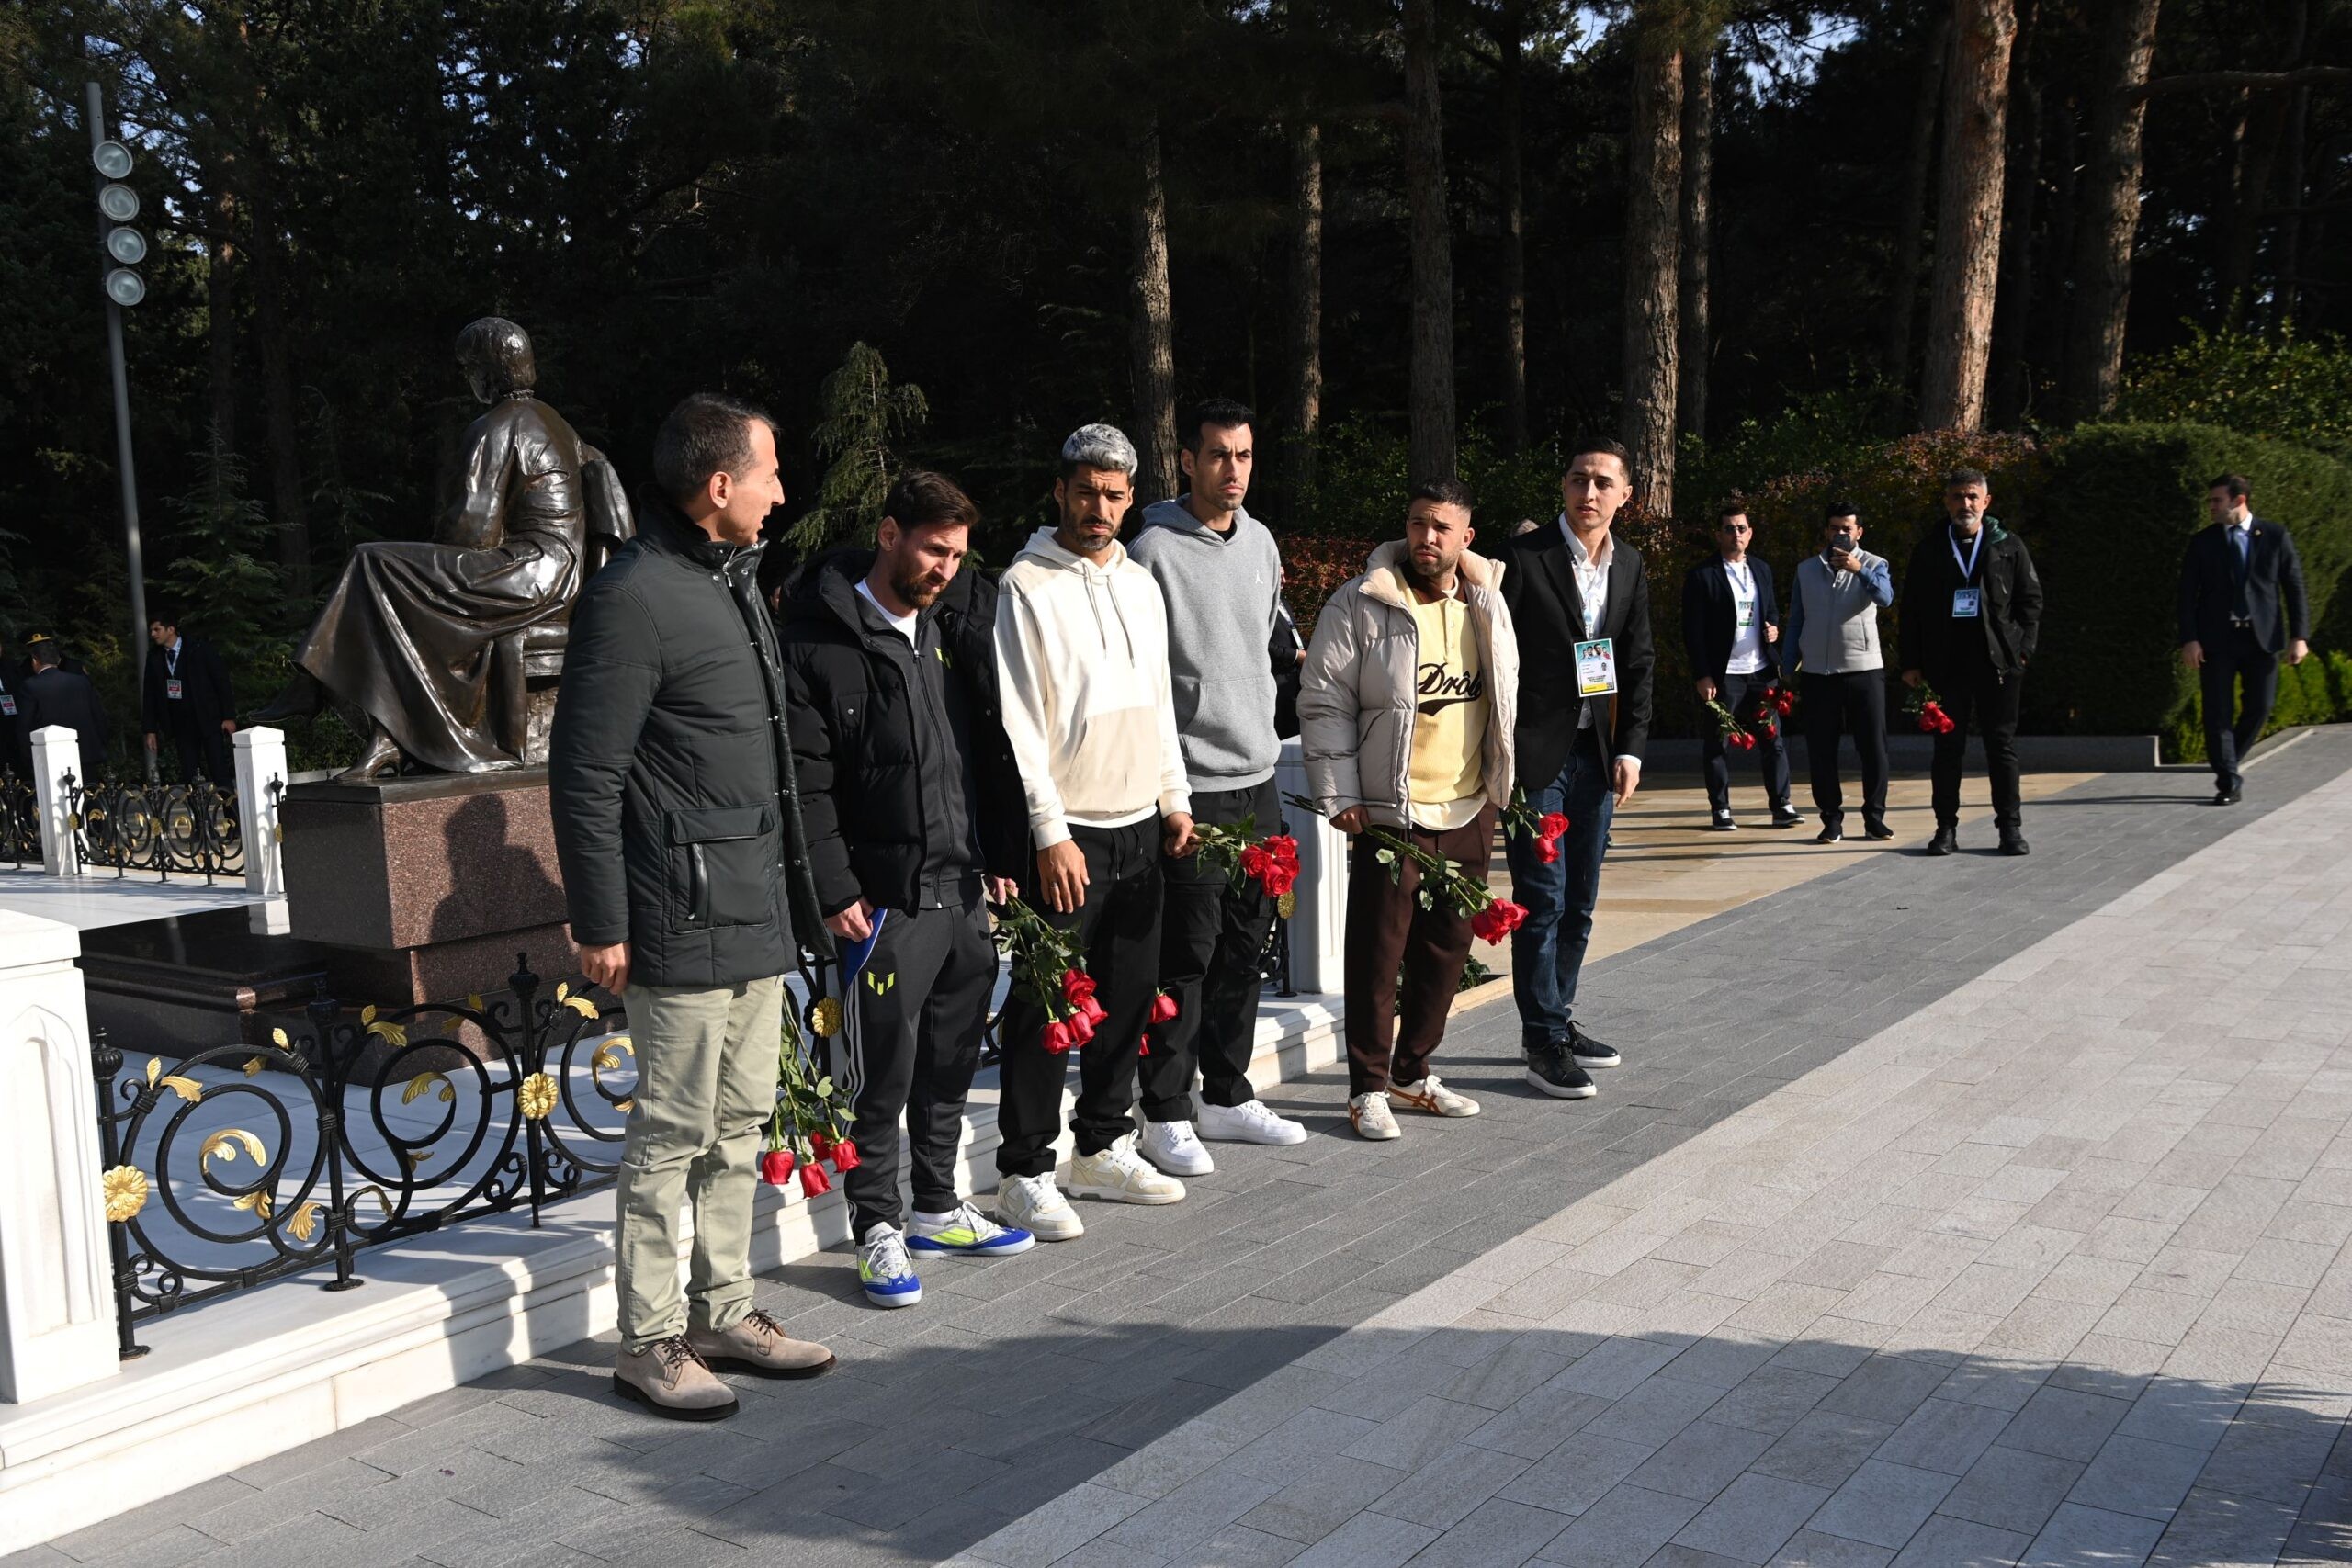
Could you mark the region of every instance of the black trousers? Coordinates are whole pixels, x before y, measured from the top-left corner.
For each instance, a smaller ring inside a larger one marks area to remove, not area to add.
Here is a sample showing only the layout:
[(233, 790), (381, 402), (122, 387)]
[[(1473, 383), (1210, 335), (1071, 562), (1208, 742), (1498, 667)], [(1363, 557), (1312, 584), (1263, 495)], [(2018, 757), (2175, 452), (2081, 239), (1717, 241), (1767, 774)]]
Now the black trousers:
[(2234, 627), (2222, 641), (2204, 644), (2199, 680), (2209, 758), (2221, 789), (2240, 788), (2239, 761), (2260, 736), (2274, 705), (2277, 692), (2278, 655), (2260, 649), (2250, 627)]
[(959, 1201), (955, 1175), (966, 1102), (979, 1059), (998, 962), (983, 905), (977, 897), (962, 907), (877, 913), (883, 926), (861, 971), (848, 979), (839, 1064), (842, 1085), (853, 1106), (853, 1136), (862, 1158), (842, 1179), (855, 1240), (879, 1222), (904, 1230), (904, 1209), (899, 1191), (901, 1114), (916, 1209), (929, 1213), (951, 1212)]
[(1851, 736), (1860, 758), (1863, 786), (1862, 814), (1866, 824), (1883, 823), (1887, 801), (1888, 761), (1885, 730), (1885, 692), (1883, 670), (1838, 674), (1804, 674), (1801, 698), (1808, 748), (1813, 799), (1826, 827), (1841, 825), (1845, 810), (1838, 769), (1840, 737)]
[[(1033, 906), (1056, 927), (1078, 931), (1106, 1017), (1089, 1043), (1079, 1048), (1080, 1084), (1072, 1125), (1079, 1154), (1098, 1154), (1135, 1130), (1128, 1111), (1134, 1098), (1139, 1044), (1157, 988), (1162, 914), (1161, 825), (1158, 815), (1116, 829), (1071, 826), (1072, 840), (1084, 855), (1088, 877), (1084, 904), (1077, 911), (1057, 915), (1039, 897)], [(1043, 1047), (1044, 1010), (1017, 987), (1000, 1020), (1001, 1057), (998, 1169), (1004, 1175), (1038, 1176), (1053, 1171), (1065, 1074), (1064, 1059)]]
[(2021, 696), (2022, 672), (2000, 676), (1986, 660), (1963, 670), (1939, 671), (1932, 682), (1944, 710), (1955, 722), (1951, 732), (1933, 738), (1931, 765), (1931, 787), (1934, 815), (1939, 828), (1953, 828), (1959, 820), (1962, 780), (1971, 717), (1974, 717), (1984, 740), (1996, 824), (2007, 829), (2021, 826), (2021, 773), (2015, 744)]
[(235, 782), (230, 738), (216, 727), (208, 730), (190, 726), (175, 726), (165, 737), (176, 754), (182, 783), (192, 783), (199, 774), (225, 789), (233, 799)]
[[(1722, 734), (1709, 722), (1702, 743), (1702, 771), (1712, 815), (1720, 817), (1731, 811), (1729, 761)], [(1758, 739), (1756, 753), (1769, 804), (1777, 812), (1788, 805), (1791, 784), (1785, 745), (1776, 717), (1773, 734)], [(1719, 682), (1718, 700), (1744, 723), (1752, 723), (1756, 705), (1774, 682), (1772, 676), (1760, 671), (1747, 674), (1726, 673)]]
[[(1164, 897), (1159, 987), (1179, 1004), (1176, 1018), (1154, 1029), (1151, 1054), (1140, 1062), (1142, 1111), (1150, 1122), (1189, 1121), (1194, 1115), (1191, 1085), (1197, 1066), (1204, 1101), (1221, 1107), (1241, 1106), (1256, 1097), (1248, 1077), (1263, 985), (1260, 965), (1274, 916), (1273, 902), (1252, 882), (1211, 871), (1195, 856), (1162, 862)], [(1255, 785), (1233, 791), (1193, 791), (1191, 799), (1196, 824), (1228, 828), (1248, 818), (1260, 837), (1277, 831), (1282, 819), (1279, 792), (1272, 777)]]

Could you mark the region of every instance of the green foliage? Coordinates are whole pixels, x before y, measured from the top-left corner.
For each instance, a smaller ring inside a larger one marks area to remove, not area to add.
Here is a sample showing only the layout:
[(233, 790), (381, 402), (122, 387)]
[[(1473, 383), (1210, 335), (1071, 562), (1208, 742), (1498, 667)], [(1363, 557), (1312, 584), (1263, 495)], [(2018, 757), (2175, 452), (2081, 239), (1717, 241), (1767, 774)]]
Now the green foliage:
[(894, 443), (919, 428), (928, 417), (928, 406), (921, 389), (912, 385), (893, 386), (881, 355), (862, 341), (851, 345), (843, 363), (826, 378), (822, 393), (825, 417), (813, 434), (816, 446), (831, 459), (816, 505), (791, 528), (789, 541), (804, 554), (843, 542), (871, 542), (880, 520), (882, 507), (896, 470)]
[(2047, 732), (2176, 735), (2195, 704), (2197, 682), (2177, 659), (2177, 593), (2181, 559), (2189, 536), (2209, 523), (2205, 505), (2209, 479), (2232, 469), (2249, 478), (2256, 511), (2294, 533), (2316, 626), (2324, 625), (2352, 555), (2352, 465), (2308, 448), (2199, 424), (2102, 424), (2081, 426), (2052, 449), (2033, 544), (2049, 603), (2039, 657), (2025, 687), (2028, 728)]
[(2191, 323), (2189, 341), (2171, 351), (2130, 361), (2116, 415), (2119, 420), (2153, 423), (2196, 423), (2281, 439), (2343, 456), (2352, 456), (2352, 346), (2335, 334), (2298, 337), (2290, 322), (2275, 334), (2225, 329), (2209, 333)]
[[(1274, 520), (1285, 532), (1379, 539), (1401, 538), (1408, 492), (1407, 434), (1391, 421), (1356, 413), (1324, 426), (1317, 435), (1317, 480), (1295, 515)], [(1476, 498), (1476, 522), (1482, 536), (1489, 541), (1507, 536), (1521, 519), (1544, 520), (1556, 514), (1560, 506), (1559, 483), (1565, 464), (1555, 444), (1538, 442), (1515, 457), (1503, 449), (1485, 418), (1464, 422), (1458, 437), (1457, 472)]]

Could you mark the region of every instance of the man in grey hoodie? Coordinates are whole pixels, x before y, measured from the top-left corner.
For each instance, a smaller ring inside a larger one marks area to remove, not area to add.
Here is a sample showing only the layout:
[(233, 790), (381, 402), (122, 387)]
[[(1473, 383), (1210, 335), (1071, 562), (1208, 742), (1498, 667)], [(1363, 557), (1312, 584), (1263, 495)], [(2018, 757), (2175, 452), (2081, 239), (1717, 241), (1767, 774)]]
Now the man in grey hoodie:
[[(1260, 837), (1278, 831), (1283, 814), (1273, 775), (1281, 747), (1275, 722), (1277, 686), (1266, 651), (1280, 613), (1281, 557), (1272, 534), (1243, 506), (1254, 461), (1252, 411), (1220, 398), (1204, 402), (1187, 415), (1180, 460), (1190, 491), (1149, 507), (1127, 553), (1155, 578), (1166, 600), (1172, 698), (1195, 823), (1227, 828), (1247, 821)], [(1302, 1144), (1306, 1130), (1262, 1105), (1248, 1077), (1262, 986), (1259, 964), (1275, 911), (1257, 884), (1223, 874), (1193, 857), (1165, 860), (1159, 985), (1179, 1004), (1176, 1017), (1159, 1027), (1140, 1074), (1144, 1116), (1138, 1152), (1169, 1175), (1194, 1178), (1215, 1168), (1199, 1137), (1272, 1145)], [(1201, 1081), (1196, 1127), (1193, 1084), (1196, 1065)]]

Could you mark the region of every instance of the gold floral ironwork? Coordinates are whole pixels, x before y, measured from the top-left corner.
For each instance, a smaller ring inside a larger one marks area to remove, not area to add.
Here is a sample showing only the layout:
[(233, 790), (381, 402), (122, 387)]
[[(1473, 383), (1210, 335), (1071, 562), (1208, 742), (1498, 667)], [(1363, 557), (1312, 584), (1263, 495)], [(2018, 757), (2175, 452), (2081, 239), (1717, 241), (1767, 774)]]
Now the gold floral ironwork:
[(417, 1074), (408, 1081), (401, 1097), (401, 1102), (407, 1105), (430, 1090), (436, 1081), (440, 1086), (438, 1099), (445, 1103), (453, 1103), (456, 1098), (454, 1087), (445, 1075), (437, 1071), (430, 1070)]
[(244, 1129), (232, 1127), (217, 1131), (206, 1137), (199, 1148), (199, 1168), (204, 1168), (216, 1155), (225, 1163), (233, 1162), (241, 1145), (257, 1167), (266, 1166), (267, 1157), (265, 1146), (257, 1136)]
[(523, 1115), (529, 1120), (543, 1120), (554, 1110), (558, 1100), (558, 1087), (554, 1078), (544, 1072), (536, 1072), (524, 1078), (519, 1089), (518, 1103)]
[(130, 1165), (119, 1165), (104, 1171), (102, 1181), (106, 1219), (113, 1223), (124, 1223), (135, 1217), (143, 1208), (150, 1191), (147, 1177), (140, 1170)]
[[(634, 1047), (629, 1036), (618, 1035), (610, 1038), (594, 1052), (591, 1058), (592, 1079), (601, 1092), (604, 1088), (603, 1074), (618, 1066), (622, 1053), (634, 1057)], [(626, 1114), (633, 1109), (633, 1098), (615, 1101), (615, 1109)]]

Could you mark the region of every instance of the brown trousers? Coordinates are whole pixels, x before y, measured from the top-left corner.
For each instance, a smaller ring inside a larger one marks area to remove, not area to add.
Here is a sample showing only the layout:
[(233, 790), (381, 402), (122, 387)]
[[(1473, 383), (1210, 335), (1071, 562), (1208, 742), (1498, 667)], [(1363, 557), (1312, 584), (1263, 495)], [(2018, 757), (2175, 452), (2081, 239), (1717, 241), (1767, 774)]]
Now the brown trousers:
[[(1344, 960), (1345, 1032), (1351, 1096), (1419, 1081), (1441, 1039), (1473, 939), (1470, 923), (1443, 904), (1426, 909), (1419, 905), (1420, 868), (1410, 857), (1401, 856), (1401, 874), (1392, 883), (1392, 867), (1377, 859), (1382, 846), (1369, 834), (1357, 836), (1351, 846)], [(1444, 833), (1408, 829), (1415, 845), (1454, 862), (1473, 879), (1486, 879), (1498, 812), (1489, 805), (1469, 824)]]

